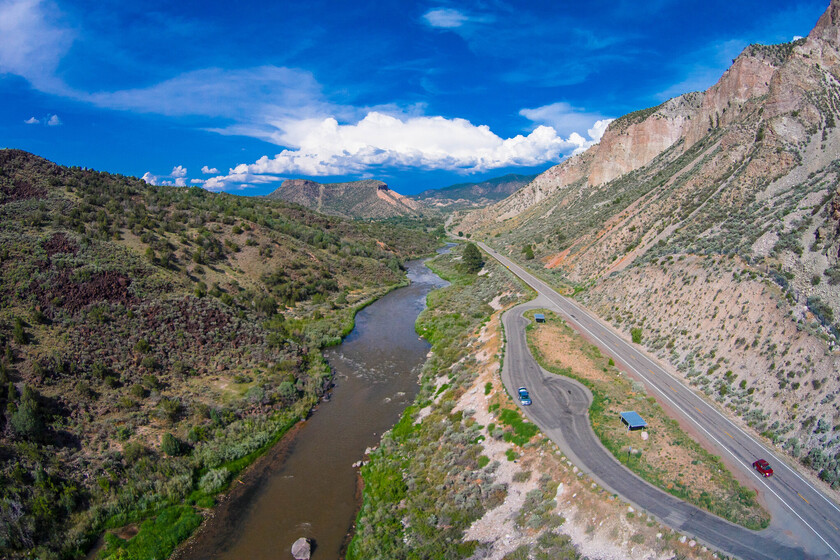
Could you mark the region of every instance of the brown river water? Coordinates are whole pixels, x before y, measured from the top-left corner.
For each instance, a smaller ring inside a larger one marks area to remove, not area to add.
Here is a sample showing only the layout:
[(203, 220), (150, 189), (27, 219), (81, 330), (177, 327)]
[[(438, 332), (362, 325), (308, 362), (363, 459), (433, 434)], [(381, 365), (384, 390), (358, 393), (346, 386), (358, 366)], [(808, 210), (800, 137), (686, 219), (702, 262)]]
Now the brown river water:
[(366, 448), (377, 445), (382, 433), (392, 427), (418, 392), (418, 377), (430, 346), (414, 330), (415, 319), (424, 308), (426, 295), (432, 290), (447, 285), (420, 261), (406, 263), (411, 285), (393, 291), (358, 313), (355, 328), (341, 345), (327, 350), (325, 356), (335, 373), (335, 385), (329, 401), (322, 402), (309, 418), (238, 481), (234, 481), (230, 495), (217, 509), (214, 515), (191, 541), (174, 556), (180, 560), (263, 560), (291, 559), (290, 547), (297, 538), (306, 537), (313, 541), (312, 560), (338, 559), (347, 543), (360, 502), (358, 471), (352, 464), (363, 459)]

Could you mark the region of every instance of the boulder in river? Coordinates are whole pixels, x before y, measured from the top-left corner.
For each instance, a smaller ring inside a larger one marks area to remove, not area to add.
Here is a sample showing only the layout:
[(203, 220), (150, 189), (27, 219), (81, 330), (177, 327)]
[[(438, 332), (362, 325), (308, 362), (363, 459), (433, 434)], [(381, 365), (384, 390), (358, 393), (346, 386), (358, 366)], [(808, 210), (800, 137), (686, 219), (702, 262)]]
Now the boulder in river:
[(311, 548), (309, 540), (306, 538), (300, 538), (292, 545), (291, 550), (292, 554), (295, 560), (309, 560), (311, 553)]

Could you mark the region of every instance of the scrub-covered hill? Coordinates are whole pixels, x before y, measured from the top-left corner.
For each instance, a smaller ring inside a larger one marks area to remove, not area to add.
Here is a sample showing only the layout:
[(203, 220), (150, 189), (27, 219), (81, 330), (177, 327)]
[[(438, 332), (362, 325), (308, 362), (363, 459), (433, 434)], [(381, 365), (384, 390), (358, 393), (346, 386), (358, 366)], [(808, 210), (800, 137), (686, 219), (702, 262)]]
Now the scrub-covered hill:
[(422, 233), (382, 224), (360, 224), (317, 214), (282, 202), (209, 193), (200, 189), (149, 186), (137, 179), (77, 168), (65, 168), (19, 150), (0, 150), (0, 477), (0, 557), (77, 558), (107, 528), (129, 527), (123, 534), (130, 534), (147, 519), (130, 546), (110, 535), (108, 553), (162, 558), (201, 521), (201, 513), (232, 477), (308, 411), (331, 382), (319, 350), (349, 330), (355, 309), (404, 281), (401, 261), (431, 251), (437, 241)]
[(829, 484), (840, 485), (840, 403), (836, 398), (840, 391), (838, 342), (840, 338), (840, 133), (840, 3), (834, 0), (808, 37), (788, 44), (748, 46), (716, 84), (705, 92), (686, 94), (649, 109), (631, 113), (611, 123), (599, 144), (551, 169), (501, 203), (471, 214), (451, 229), (476, 234), (559, 284), (573, 287), (579, 300), (666, 360), (691, 383), (741, 416), (744, 422), (811, 467)]

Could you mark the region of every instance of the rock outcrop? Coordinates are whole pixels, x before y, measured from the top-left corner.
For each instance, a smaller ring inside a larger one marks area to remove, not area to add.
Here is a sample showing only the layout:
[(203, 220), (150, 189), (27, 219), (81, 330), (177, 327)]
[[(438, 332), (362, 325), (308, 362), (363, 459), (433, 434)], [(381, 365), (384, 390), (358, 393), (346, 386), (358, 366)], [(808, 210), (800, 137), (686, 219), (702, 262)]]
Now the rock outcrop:
[(682, 95), (659, 106), (626, 115), (612, 122), (597, 145), (546, 171), (509, 198), (452, 224), (452, 229), (481, 237), (516, 259), (527, 246), (536, 257), (527, 263), (578, 287), (578, 298), (623, 331), (644, 329), (647, 348), (672, 364), (674, 372), (733, 410), (759, 432), (797, 456), (808, 455), (808, 462), (825, 480), (840, 487), (840, 438), (822, 429), (840, 417), (840, 380), (836, 375), (840, 362), (840, 145), (840, 0), (833, 0), (808, 37), (781, 45), (749, 45), (708, 91)]
[(390, 189), (385, 182), (374, 180), (366, 180), (342, 183), (322, 184), (310, 180), (300, 179), (291, 179), (283, 182), (279, 188), (270, 194), (268, 198), (278, 199), (304, 206), (320, 212), (350, 218), (377, 219), (401, 216), (420, 216), (422, 208), (421, 204)]

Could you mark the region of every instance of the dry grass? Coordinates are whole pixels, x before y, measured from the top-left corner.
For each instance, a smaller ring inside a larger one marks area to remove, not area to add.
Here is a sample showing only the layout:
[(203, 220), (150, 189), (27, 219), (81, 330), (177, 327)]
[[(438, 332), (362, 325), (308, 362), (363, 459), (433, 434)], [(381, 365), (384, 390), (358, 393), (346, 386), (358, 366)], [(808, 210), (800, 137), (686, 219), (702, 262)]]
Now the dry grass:
[[(769, 515), (755, 500), (755, 492), (742, 486), (723, 465), (718, 458), (710, 454), (680, 428), (677, 422), (669, 417), (654, 398), (646, 396), (644, 386), (628, 378), (594, 347), (573, 331), (560, 318), (546, 311), (547, 323), (529, 327), (529, 343), (538, 359), (549, 370), (576, 378), (588, 385), (596, 396), (590, 415), (595, 432), (618, 459), (648, 481), (681, 498), (734, 522), (753, 528), (764, 526), (769, 522)], [(619, 412), (634, 410), (646, 419), (648, 439), (644, 440), (641, 432), (630, 432), (620, 423)]]

